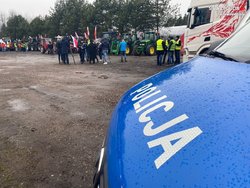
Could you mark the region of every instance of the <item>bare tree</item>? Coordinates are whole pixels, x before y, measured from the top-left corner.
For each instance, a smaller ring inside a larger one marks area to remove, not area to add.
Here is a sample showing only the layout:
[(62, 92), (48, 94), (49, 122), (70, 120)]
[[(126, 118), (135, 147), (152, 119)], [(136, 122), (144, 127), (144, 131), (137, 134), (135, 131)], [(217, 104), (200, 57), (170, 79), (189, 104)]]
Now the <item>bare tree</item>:
[(5, 24), (6, 24), (7, 19), (5, 13), (0, 13), (0, 29), (2, 25)]

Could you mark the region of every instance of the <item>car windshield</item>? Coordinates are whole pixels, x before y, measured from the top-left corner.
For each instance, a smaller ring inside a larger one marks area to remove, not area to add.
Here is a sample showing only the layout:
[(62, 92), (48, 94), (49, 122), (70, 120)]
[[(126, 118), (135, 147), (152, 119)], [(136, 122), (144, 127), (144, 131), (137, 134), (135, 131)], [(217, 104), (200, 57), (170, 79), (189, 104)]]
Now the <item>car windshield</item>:
[(225, 55), (225, 56), (230, 57), (239, 61), (244, 62), (249, 62), (250, 60), (250, 34), (249, 36), (250, 30), (250, 23), (247, 23), (245, 26), (234, 35), (222, 45), (217, 48), (216, 51), (217, 52), (218, 52)]

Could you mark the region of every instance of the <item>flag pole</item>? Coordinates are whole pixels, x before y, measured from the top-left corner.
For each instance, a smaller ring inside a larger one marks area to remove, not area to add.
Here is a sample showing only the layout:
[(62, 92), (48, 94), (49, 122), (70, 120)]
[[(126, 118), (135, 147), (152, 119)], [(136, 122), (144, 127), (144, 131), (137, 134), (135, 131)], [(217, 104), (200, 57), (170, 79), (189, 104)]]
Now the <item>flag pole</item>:
[(70, 46), (70, 52), (72, 56), (74, 64), (75, 66), (76, 64), (75, 60), (72, 50), (72, 48)]

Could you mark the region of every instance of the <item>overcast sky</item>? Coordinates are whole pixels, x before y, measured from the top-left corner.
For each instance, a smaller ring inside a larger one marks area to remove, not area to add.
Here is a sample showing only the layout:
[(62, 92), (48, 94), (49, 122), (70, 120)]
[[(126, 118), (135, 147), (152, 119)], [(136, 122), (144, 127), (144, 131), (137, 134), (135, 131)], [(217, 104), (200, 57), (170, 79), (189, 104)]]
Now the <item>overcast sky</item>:
[[(54, 7), (56, 0), (0, 0), (0, 12), (2, 12), (8, 15), (10, 11), (13, 11), (22, 15), (28, 18), (32, 18), (39, 15), (44, 15), (48, 14), (51, 7)], [(181, 14), (183, 14), (186, 12), (191, 0), (172, 0), (172, 3), (176, 4), (177, 3), (181, 4)], [(88, 0), (91, 2), (94, 0)]]

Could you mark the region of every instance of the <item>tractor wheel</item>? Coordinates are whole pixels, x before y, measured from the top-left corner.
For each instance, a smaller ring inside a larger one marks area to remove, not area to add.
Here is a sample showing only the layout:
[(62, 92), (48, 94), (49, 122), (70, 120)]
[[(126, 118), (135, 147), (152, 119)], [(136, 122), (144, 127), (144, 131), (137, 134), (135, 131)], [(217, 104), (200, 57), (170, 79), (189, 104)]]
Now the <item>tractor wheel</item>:
[(152, 56), (155, 55), (155, 47), (153, 45), (149, 45), (146, 50), (146, 55)]
[(130, 55), (131, 53), (131, 48), (128, 46), (127, 45), (126, 51), (126, 55)]
[(136, 56), (140, 56), (142, 53), (138, 48), (138, 46), (134, 46), (133, 54)]

